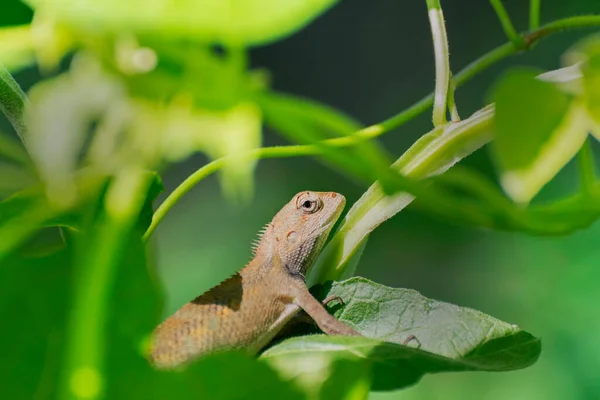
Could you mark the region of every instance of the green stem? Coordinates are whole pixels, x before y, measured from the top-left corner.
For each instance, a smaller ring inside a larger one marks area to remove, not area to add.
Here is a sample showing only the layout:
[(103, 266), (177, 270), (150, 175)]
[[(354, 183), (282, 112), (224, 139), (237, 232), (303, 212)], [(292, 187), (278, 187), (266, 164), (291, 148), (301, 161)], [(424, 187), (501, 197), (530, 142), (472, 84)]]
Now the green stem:
[(440, 126), (446, 123), (446, 107), (448, 100), (448, 94), (450, 78), (451, 75), (449, 61), (449, 48), (443, 13), (438, 1), (428, 1), (429, 14), (429, 18), (434, 48), (435, 64), (435, 86), (432, 119), (434, 126)]
[(532, 31), (538, 29), (540, 22), (540, 16), (541, 0), (530, 0), (529, 26), (529, 30)]
[(441, 5), (439, 1), (440, 0), (427, 0), (426, 3), (427, 7), (429, 10), (436, 9), (441, 9)]
[(600, 15), (587, 15), (585, 16), (576, 16), (557, 20), (547, 24), (536, 30), (524, 35), (526, 45), (528, 46), (551, 34), (567, 30), (587, 28), (600, 26)]
[(594, 157), (589, 137), (579, 151), (577, 157), (580, 180), (581, 189), (584, 195), (590, 196), (594, 194), (597, 187), (596, 175)]
[[(331, 139), (320, 142), (321, 146), (309, 145), (277, 146), (260, 148), (252, 150), (245, 155), (257, 159), (280, 158), (298, 157), (312, 155), (320, 155), (325, 151), (327, 147), (340, 147), (351, 146), (361, 142), (369, 140), (379, 135), (381, 130), (374, 127), (370, 127), (362, 130), (353, 135), (349, 136)], [(151, 223), (143, 237), (146, 242), (170, 209), (188, 192), (197, 184), (205, 178), (223, 168), (234, 157), (222, 157), (205, 165), (186, 178), (161, 204), (154, 213), (152, 219)]]
[(114, 179), (107, 191), (104, 201), (104, 211), (97, 223), (80, 242), (81, 246), (77, 255), (75, 268), (72, 307), (69, 314), (66, 347), (61, 389), (59, 399), (90, 400), (103, 398), (106, 390), (105, 372), (106, 339), (111, 293), (122, 255), (143, 204), (151, 179), (141, 170), (133, 168), (122, 172)]
[(503, 29), (506, 35), (514, 46), (518, 48), (523, 47), (524, 43), (522, 36), (519, 35), (515, 29), (513, 24), (501, 0), (490, 0), (491, 3), (499, 19)]
[(448, 109), (450, 110), (451, 118), (451, 122), (456, 122), (460, 121), (460, 117), (455, 100), (455, 96), (456, 86), (455, 80), (452, 75), (449, 83), (448, 94)]

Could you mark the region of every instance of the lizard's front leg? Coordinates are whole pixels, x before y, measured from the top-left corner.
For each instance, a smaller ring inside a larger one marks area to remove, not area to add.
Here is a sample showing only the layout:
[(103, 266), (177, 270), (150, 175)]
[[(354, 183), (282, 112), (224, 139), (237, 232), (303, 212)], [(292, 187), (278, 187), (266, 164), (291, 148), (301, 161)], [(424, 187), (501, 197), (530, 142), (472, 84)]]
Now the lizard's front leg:
[(325, 333), (331, 335), (361, 336), (359, 333), (344, 323), (340, 321), (328, 312), (320, 302), (311, 295), (307, 288), (303, 283), (295, 282), (294, 286), (295, 290), (294, 302), (306, 312), (315, 322), (320, 329)]

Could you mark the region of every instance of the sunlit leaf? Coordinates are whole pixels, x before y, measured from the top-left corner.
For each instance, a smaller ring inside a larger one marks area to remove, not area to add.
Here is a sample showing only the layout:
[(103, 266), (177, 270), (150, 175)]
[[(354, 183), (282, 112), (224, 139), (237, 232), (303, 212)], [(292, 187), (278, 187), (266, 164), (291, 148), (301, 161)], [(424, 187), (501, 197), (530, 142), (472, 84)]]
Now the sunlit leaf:
[(513, 325), (504, 322), (475, 310), (425, 298), (414, 290), (392, 288), (380, 285), (363, 278), (352, 278), (346, 281), (333, 283), (329, 289), (322, 290), (321, 296), (339, 296), (345, 304), (333, 306), (334, 315), (362, 333), (366, 337), (331, 337), (320, 335), (306, 336), (289, 339), (265, 351), (261, 357), (285, 371), (295, 362), (314, 360), (322, 363), (337, 359), (368, 360), (373, 364), (373, 386), (375, 390), (400, 388), (416, 383), (424, 373), (467, 370), (492, 371), (507, 371), (526, 367), (534, 363), (540, 355), (541, 344), (539, 339)]
[(9, 71), (15, 72), (34, 63), (35, 61), (33, 37), (31, 33), (31, 27), (28, 25), (22, 25), (20, 26), (0, 27), (0, 64), (4, 65)]
[(537, 79), (544, 81), (553, 83), (559, 87), (562, 90), (568, 93), (576, 95), (583, 93), (583, 74), (581, 70), (581, 64), (576, 62), (575, 64), (562, 68), (543, 73), (537, 76)]
[(494, 94), (496, 104), (494, 154), (501, 173), (501, 181), (504, 189), (516, 202), (527, 203), (540, 191), (577, 152), (587, 137), (589, 122), (585, 108), (551, 83), (536, 79), (538, 72), (526, 69), (517, 69), (506, 74), (495, 87)]
[(207, 42), (219, 42), (234, 45), (255, 45), (268, 43), (291, 34), (304, 26), (337, 2), (336, 0), (284, 1), (258, 0), (237, 0), (231, 1), (209, 0), (196, 1), (186, 0), (175, 3), (163, 0), (149, 2), (108, 0), (66, 0), (62, 1), (44, 0), (26, 0), (35, 9), (42, 9), (53, 13), (61, 20), (81, 30), (102, 29), (114, 32), (129, 30), (150, 35), (162, 35), (197, 38)]
[[(366, 357), (355, 357), (351, 354), (341, 355), (334, 357), (322, 351), (311, 351), (310, 344), (306, 347), (301, 346), (307, 342), (300, 339), (291, 339), (263, 353), (261, 358), (277, 370), (282, 377), (295, 382), (297, 386), (313, 395), (309, 398), (324, 399), (362, 399), (368, 392), (371, 386), (371, 366), (374, 362)], [(323, 338), (320, 334), (306, 338), (311, 343), (318, 343), (311, 340)], [(335, 345), (335, 343), (327, 342), (330, 337), (324, 337), (326, 342)]]

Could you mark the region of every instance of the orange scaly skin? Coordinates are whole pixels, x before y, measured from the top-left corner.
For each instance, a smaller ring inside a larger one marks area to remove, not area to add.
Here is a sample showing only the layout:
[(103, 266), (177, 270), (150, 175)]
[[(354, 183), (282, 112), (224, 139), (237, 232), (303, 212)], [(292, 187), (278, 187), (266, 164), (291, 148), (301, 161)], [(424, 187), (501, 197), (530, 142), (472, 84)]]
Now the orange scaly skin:
[(306, 191), (297, 194), (274, 218), (267, 226), (257, 246), (254, 259), (240, 271), (219, 285), (185, 305), (155, 329), (150, 360), (157, 368), (168, 369), (184, 365), (203, 355), (220, 351), (242, 348), (252, 354), (256, 353), (270, 341), (292, 317), (302, 309), (314, 320), (321, 330), (328, 334), (359, 335), (356, 331), (329, 314), (319, 301), (310, 294), (305, 283), (305, 274), (317, 257), (329, 233), (344, 208), (345, 198), (341, 194), (330, 192), (312, 192)]

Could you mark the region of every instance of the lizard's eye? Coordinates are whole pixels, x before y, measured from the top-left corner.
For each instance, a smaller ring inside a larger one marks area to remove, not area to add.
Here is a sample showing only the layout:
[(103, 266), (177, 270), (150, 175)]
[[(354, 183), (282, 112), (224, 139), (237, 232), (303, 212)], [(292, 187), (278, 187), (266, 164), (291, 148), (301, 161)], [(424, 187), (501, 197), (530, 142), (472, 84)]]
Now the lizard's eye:
[(320, 210), (321, 206), (321, 202), (318, 200), (308, 199), (304, 198), (306, 199), (299, 199), (298, 204), (298, 209), (300, 209), (303, 213), (307, 214), (311, 214), (316, 212), (316, 211)]

